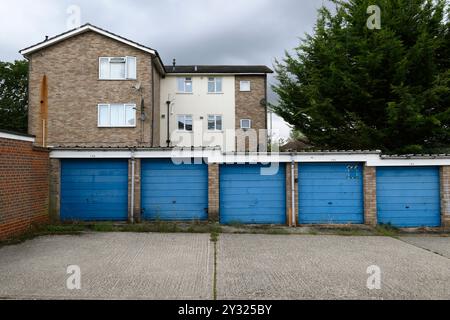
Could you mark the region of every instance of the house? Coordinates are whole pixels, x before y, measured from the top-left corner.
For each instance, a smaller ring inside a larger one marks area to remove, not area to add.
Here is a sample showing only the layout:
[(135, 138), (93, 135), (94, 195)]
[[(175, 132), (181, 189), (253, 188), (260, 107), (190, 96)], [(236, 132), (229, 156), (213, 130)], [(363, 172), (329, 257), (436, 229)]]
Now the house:
[(267, 66), (190, 66), (164, 65), (157, 51), (92, 25), (86, 24), (20, 51), (29, 61), (29, 133), (36, 136), (38, 144), (54, 148), (65, 147), (134, 147), (145, 148), (168, 147), (218, 147), (225, 151), (235, 151), (239, 146), (235, 136), (248, 137), (247, 148), (254, 146), (254, 151), (264, 149), (266, 145), (267, 113), (266, 107), (267, 95), (267, 74), (273, 72)]

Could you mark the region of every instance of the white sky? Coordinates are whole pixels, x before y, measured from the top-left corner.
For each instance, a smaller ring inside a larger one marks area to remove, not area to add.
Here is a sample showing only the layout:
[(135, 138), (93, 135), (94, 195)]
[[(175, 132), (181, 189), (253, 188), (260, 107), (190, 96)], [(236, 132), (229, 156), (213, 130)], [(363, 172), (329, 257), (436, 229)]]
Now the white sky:
[[(75, 4), (81, 8), (81, 23), (91, 23), (102, 28), (158, 50), (165, 64), (171, 64), (172, 59), (176, 58), (178, 64), (262, 64), (272, 67), (275, 58), (282, 59), (286, 50), (290, 50), (298, 45), (299, 38), (312, 31), (316, 18), (317, 9), (323, 4), (322, 0), (187, 0), (152, 0), (148, 1), (134, 0), (83, 0), (77, 1), (55, 0), (0, 0), (0, 61), (11, 61), (22, 58), (18, 51), (43, 40), (45, 35), (54, 36), (67, 30), (68, 7)], [(274, 129), (279, 129), (281, 137), (288, 137), (290, 130), (283, 120), (274, 115)], [(274, 103), (275, 97), (270, 91), (269, 100)], [(269, 85), (275, 80), (270, 76)]]

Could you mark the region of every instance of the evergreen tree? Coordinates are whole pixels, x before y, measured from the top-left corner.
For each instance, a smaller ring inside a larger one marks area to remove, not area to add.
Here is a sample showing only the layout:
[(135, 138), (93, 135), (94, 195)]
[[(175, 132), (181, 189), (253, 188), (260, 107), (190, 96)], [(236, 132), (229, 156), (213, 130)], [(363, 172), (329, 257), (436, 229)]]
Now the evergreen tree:
[[(278, 84), (272, 87), (279, 97), (279, 104), (272, 106), (274, 111), (309, 138), (313, 145), (319, 148), (338, 149), (378, 149), (393, 153), (417, 153), (450, 151), (450, 61), (449, 8), (445, 0), (352, 0), (346, 1), (332, 0), (337, 9), (332, 12), (324, 7), (320, 9), (314, 34), (306, 36), (292, 55), (287, 53), (283, 61), (275, 64)], [(376, 3), (381, 9), (381, 29), (370, 30), (367, 26), (368, 7)]]
[(27, 133), (28, 91), (28, 61), (15, 61), (14, 63), (4, 62), (0, 62), (0, 129)]

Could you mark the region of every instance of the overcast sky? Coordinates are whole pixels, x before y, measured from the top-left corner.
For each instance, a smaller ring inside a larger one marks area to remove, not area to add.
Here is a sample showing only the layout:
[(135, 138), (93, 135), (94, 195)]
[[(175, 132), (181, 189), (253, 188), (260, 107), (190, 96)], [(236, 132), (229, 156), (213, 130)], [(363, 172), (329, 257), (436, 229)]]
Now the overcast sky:
[[(324, 0), (152, 0), (83, 0), (79, 1), (53, 0), (0, 0), (1, 5), (0, 34), (0, 61), (10, 61), (20, 59), (19, 50), (43, 40), (45, 35), (54, 36), (67, 30), (68, 8), (72, 5), (77, 5), (81, 10), (81, 23), (90, 23), (156, 49), (166, 64), (171, 64), (172, 59), (176, 58), (178, 64), (263, 64), (272, 67), (274, 59), (283, 57), (285, 48), (290, 50), (298, 45), (300, 37), (312, 32), (318, 8), (323, 4)], [(284, 137), (289, 136), (289, 129), (281, 119), (274, 118), (274, 129), (279, 129)], [(273, 83), (273, 78), (269, 78), (269, 83)]]

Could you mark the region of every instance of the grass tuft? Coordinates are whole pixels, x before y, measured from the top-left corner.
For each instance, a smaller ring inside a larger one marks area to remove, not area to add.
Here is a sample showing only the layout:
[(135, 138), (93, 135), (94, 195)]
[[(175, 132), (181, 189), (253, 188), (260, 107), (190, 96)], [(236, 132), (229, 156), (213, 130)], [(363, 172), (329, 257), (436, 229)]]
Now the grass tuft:
[(382, 224), (377, 226), (376, 226), (375, 230), (378, 235), (382, 236), (393, 237), (397, 237), (399, 233), (399, 230), (391, 225), (389, 224)]

